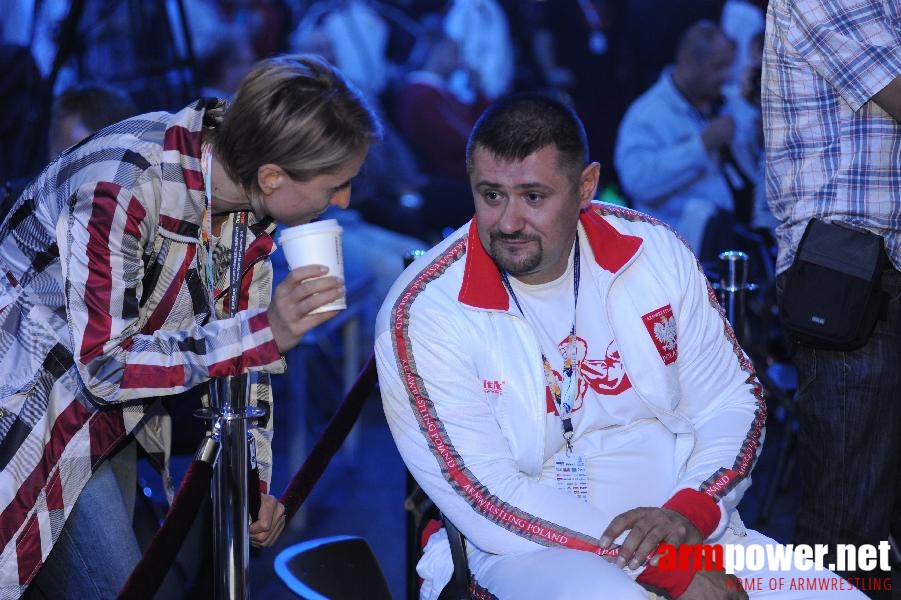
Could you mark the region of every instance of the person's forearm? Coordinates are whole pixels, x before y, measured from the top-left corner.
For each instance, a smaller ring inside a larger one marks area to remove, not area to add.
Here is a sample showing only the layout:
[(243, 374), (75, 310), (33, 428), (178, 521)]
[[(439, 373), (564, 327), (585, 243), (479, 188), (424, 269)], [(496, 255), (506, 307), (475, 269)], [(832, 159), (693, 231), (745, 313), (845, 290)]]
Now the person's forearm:
[[(683, 489), (706, 493), (720, 508), (720, 518), (713, 531), (726, 527), (729, 511), (737, 505), (749, 483), (748, 475), (760, 451), (766, 414), (765, 404), (750, 364), (725, 322), (715, 299), (711, 297), (706, 279), (694, 265), (695, 257), (681, 247), (673, 254), (682, 260), (673, 263), (675, 271), (684, 273), (683, 293), (675, 319), (680, 324), (678, 361), (680, 385), (683, 392), (677, 411), (693, 424), (694, 443), (673, 490), (674, 494)], [(702, 533), (706, 538), (711, 534), (706, 516), (715, 517), (712, 502), (693, 518), (704, 518), (708, 525)]]
[(901, 122), (901, 75), (895, 77), (891, 82), (873, 96), (872, 100), (892, 116), (896, 121)]

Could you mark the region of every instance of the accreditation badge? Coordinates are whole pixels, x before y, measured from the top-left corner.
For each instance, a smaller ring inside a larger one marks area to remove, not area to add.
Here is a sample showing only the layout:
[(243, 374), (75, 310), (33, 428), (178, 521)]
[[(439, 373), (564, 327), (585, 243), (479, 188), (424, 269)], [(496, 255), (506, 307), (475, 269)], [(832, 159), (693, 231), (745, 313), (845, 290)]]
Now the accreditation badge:
[(567, 491), (585, 502), (589, 502), (589, 493), (587, 467), (584, 458), (580, 455), (573, 453), (559, 453), (554, 456), (556, 486), (558, 490)]

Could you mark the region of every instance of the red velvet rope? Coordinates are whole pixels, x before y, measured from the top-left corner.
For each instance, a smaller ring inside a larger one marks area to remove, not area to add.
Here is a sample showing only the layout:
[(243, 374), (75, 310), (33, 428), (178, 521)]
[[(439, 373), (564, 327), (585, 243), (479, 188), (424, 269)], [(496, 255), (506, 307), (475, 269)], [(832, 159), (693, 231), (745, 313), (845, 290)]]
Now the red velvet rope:
[[(178, 553), (204, 499), (209, 493), (213, 470), (211, 464), (196, 459), (188, 468), (178, 492), (162, 525), (118, 596), (118, 600), (151, 600), (155, 594)], [(375, 387), (377, 380), (374, 354), (370, 356), (356, 380), (316, 443), (310, 454), (284, 491), (280, 499), (286, 510), (286, 519), (290, 520), (299, 509), (358, 419), (365, 401)], [(253, 496), (256, 489), (250, 488)]]
[(363, 405), (376, 385), (377, 379), (374, 354), (369, 358), (339, 407), (329, 422), (304, 463), (281, 495), (280, 500), (285, 507), (287, 520), (291, 519), (298, 510), (320, 478), (332, 458), (347, 436), (360, 415)]
[(173, 562), (190, 528), (203, 501), (209, 494), (213, 471), (212, 465), (201, 460), (196, 460), (188, 467), (178, 492), (160, 528), (155, 535), (147, 550), (118, 595), (118, 600), (152, 599)]

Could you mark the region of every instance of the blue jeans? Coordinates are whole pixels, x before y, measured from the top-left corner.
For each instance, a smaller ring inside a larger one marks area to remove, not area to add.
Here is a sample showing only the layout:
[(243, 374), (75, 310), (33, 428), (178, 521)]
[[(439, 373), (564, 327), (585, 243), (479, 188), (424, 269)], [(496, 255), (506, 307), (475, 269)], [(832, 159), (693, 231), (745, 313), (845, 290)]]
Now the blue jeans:
[[(803, 492), (794, 542), (810, 544), (825, 543), (830, 545), (829, 562), (834, 561), (835, 543), (876, 544), (889, 538), (891, 525), (901, 517), (901, 271), (890, 269), (883, 273), (883, 289), (888, 295), (887, 310), (866, 345), (854, 351), (843, 352), (797, 347), (794, 362), (798, 372), (797, 406), (800, 422), (798, 441)], [(885, 577), (887, 573), (878, 570), (839, 573), (849, 577)], [(872, 591), (870, 598), (891, 598), (891, 591), (883, 595)]]
[(116, 598), (141, 556), (141, 550), (134, 532), (132, 523), (136, 491), (136, 443), (132, 441), (103, 463), (91, 477), (78, 499), (45, 563), (23, 597), (27, 599), (54, 599), (69, 598), (106, 600)]

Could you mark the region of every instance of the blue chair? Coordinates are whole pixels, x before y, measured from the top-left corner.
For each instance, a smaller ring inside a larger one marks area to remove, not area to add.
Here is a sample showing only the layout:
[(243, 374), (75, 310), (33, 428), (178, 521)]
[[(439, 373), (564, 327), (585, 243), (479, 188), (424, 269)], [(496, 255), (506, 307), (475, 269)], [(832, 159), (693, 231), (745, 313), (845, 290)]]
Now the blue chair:
[(368, 542), (360, 537), (344, 535), (313, 539), (287, 547), (276, 556), (274, 566), (276, 574), (298, 597), (309, 600), (392, 600), (389, 587), (379, 564)]

